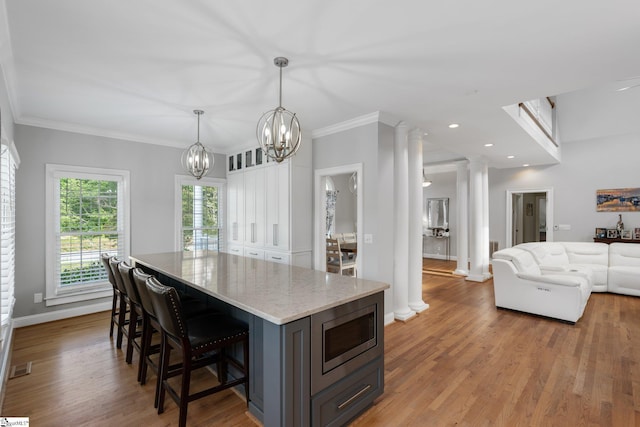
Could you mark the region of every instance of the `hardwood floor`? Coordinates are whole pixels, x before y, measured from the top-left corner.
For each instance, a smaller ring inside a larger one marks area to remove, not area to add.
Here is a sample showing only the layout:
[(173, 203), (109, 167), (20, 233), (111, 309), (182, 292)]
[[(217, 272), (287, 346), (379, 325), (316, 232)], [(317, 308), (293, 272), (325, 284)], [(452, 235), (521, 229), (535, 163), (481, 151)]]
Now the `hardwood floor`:
[[(584, 314), (576, 325), (495, 308), (492, 282), (474, 283), (458, 278), (424, 274), (423, 295), (430, 308), (406, 323), (397, 322), (385, 328), (385, 392), (368, 411), (353, 422), (352, 426), (519, 426), (640, 426), (640, 298), (610, 294), (593, 293)], [(108, 337), (108, 313), (101, 313), (16, 330), (12, 365), (33, 360), (32, 374), (9, 380), (2, 416), (29, 416), (33, 425), (176, 425), (178, 416), (175, 404), (167, 400), (165, 413), (158, 416), (153, 408), (154, 377), (143, 387), (136, 383), (137, 364), (125, 365), (123, 354)], [(232, 392), (226, 391), (189, 404), (189, 425), (255, 426), (245, 414), (246, 408), (243, 400)]]

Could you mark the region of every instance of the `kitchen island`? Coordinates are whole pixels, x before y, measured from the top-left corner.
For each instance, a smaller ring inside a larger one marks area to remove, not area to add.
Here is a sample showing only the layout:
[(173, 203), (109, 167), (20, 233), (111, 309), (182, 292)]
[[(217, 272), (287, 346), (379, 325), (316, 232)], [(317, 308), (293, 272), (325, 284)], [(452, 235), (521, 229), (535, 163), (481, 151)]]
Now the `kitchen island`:
[(384, 346), (383, 316), (383, 291), (388, 288), (388, 284), (217, 252), (175, 252), (131, 256), (134, 264), (159, 277), (161, 281), (203, 298), (216, 310), (221, 310), (247, 323), (250, 330), (250, 412), (267, 426), (293, 426), (342, 424), (362, 412), (383, 392)]

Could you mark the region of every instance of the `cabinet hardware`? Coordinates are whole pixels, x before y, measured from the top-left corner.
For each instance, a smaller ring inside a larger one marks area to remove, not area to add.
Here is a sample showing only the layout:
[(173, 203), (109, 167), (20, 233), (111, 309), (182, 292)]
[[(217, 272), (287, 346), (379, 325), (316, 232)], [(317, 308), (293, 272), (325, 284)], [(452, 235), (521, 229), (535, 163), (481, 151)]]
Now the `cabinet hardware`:
[(338, 405), (338, 409), (342, 409), (346, 406), (369, 390), (371, 388), (371, 384), (368, 384), (354, 395), (342, 403)]

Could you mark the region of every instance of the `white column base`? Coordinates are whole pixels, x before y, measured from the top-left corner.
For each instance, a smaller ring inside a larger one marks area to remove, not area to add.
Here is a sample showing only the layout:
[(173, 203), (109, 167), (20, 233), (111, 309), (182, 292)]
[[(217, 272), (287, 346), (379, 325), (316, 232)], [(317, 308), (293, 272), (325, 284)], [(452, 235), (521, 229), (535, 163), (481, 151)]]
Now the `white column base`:
[(423, 302), (423, 301), (420, 301), (416, 302), (410, 302), (409, 304), (409, 308), (411, 308), (414, 312), (419, 313), (423, 312), (429, 308), (429, 304)]
[(492, 278), (492, 274), (488, 273), (484, 273), (480, 274), (470, 274), (464, 279), (468, 281), (480, 282), (484, 282)]
[(396, 320), (403, 321), (403, 322), (408, 320), (415, 316), (416, 316), (416, 312), (411, 310), (406, 310), (408, 311), (398, 312), (394, 312), (394, 317)]
[(467, 276), (469, 275), (469, 271), (467, 270), (459, 269), (455, 269), (453, 273), (454, 275), (463, 276)]

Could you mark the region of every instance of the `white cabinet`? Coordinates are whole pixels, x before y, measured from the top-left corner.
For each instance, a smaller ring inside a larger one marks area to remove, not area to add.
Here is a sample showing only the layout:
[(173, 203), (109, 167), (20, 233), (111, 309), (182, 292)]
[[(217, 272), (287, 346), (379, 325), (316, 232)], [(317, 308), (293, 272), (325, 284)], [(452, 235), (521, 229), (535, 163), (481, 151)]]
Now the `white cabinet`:
[(265, 254), (264, 250), (255, 248), (253, 247), (246, 247), (245, 246), (243, 256), (247, 257), (264, 260), (265, 258)]
[(265, 240), (265, 168), (255, 168), (244, 173), (245, 215), (245, 224), (244, 241), (245, 245), (260, 247), (264, 246)]
[(265, 256), (265, 260), (273, 262), (275, 262), (283, 264), (290, 264), (290, 256), (288, 253), (284, 252), (267, 251)]
[(242, 245), (244, 241), (244, 204), (245, 200), (244, 189), (244, 174), (235, 174), (227, 176), (227, 245)]
[(288, 251), (290, 248), (289, 236), (290, 232), (290, 219), (289, 215), (290, 201), (289, 193), (290, 189), (289, 183), (290, 183), (289, 175), (290, 163), (283, 163), (278, 165), (272, 166), (266, 169), (266, 175), (265, 179), (267, 196), (266, 201), (266, 246), (270, 248)]
[(227, 189), (228, 219), (227, 248), (232, 248), (244, 256), (311, 268), (312, 228), (312, 188), (311, 141), (304, 141), (296, 156), (281, 163), (266, 160), (258, 149), (246, 150), (228, 155)]

